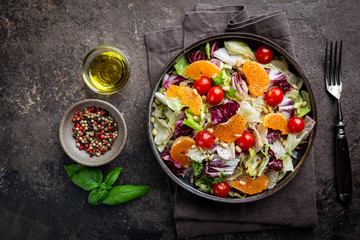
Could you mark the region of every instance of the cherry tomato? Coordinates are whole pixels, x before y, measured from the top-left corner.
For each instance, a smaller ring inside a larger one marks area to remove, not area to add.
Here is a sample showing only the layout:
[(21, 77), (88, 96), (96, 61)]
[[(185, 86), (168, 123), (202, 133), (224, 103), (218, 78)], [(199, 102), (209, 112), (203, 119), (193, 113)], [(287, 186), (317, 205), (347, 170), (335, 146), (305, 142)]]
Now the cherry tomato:
[(215, 105), (220, 103), (223, 99), (224, 97), (224, 93), (222, 89), (218, 87), (214, 86), (216, 87), (211, 87), (208, 92), (207, 96), (207, 100), (211, 105)]
[(274, 53), (273, 52), (269, 47), (263, 46), (261, 47), (259, 47), (256, 51), (255, 56), (258, 62), (263, 63), (261, 64), (266, 64), (272, 61), (274, 57)]
[(298, 117), (292, 117), (288, 122), (288, 127), (290, 131), (294, 133), (298, 133), (302, 131), (303, 131), (304, 127), (305, 127), (305, 123), (304, 123), (303, 119), (302, 119)]
[(212, 187), (214, 195), (220, 197), (226, 197), (230, 189), (228, 183), (226, 182), (221, 182), (214, 184)]
[(213, 145), (214, 141), (214, 138), (212, 134), (206, 131), (202, 131), (198, 133), (196, 137), (196, 143), (199, 147), (204, 148), (209, 148)]
[(200, 79), (195, 81), (193, 85), (194, 89), (196, 89), (199, 94), (206, 94), (208, 92), (212, 85), (211, 81), (208, 77), (204, 76), (203, 75)]
[(282, 102), (284, 97), (284, 94), (281, 89), (277, 88), (273, 88), (269, 90), (268, 90), (265, 95), (265, 100), (266, 100), (268, 105), (272, 106), (276, 106)]
[(253, 134), (249, 132), (244, 132), (241, 137), (236, 140), (236, 144), (243, 150), (247, 150), (253, 146), (255, 142), (255, 140)]

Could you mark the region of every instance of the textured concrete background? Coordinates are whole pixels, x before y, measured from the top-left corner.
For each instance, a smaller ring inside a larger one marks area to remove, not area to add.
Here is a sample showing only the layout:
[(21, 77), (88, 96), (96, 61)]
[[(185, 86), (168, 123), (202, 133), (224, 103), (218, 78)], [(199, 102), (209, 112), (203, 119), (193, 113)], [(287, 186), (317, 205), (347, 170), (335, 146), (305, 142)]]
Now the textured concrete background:
[[(176, 238), (165, 174), (153, 156), (146, 136), (146, 107), (150, 92), (145, 48), (143, 36), (147, 32), (181, 24), (184, 12), (192, 10), (196, 1), (171, 0), (153, 1), (112, 1), (60, 0), (10, 1), (2, 0), (0, 8), (0, 108), (2, 116), (0, 122), (0, 239), (171, 239)], [(279, 10), (285, 11), (288, 17), (296, 53), (300, 64), (311, 81), (317, 102), (319, 117), (315, 147), (316, 184), (319, 225), (313, 229), (296, 229), (250, 233), (241, 233), (193, 238), (194, 239), (351, 239), (360, 238), (359, 154), (360, 150), (359, 124), (360, 62), (358, 58), (360, 46), (360, 1), (294, 1), (278, 0), (270, 1), (260, 0), (230, 1), (212, 0), (208, 3), (229, 5), (240, 4), (247, 6), (251, 14), (258, 14)], [(116, 160), (101, 169), (105, 172), (118, 166), (125, 167), (118, 184), (149, 184), (153, 189), (146, 197), (116, 207), (87, 205), (87, 193), (71, 183), (62, 166), (72, 162), (61, 148), (58, 138), (58, 127), (63, 114), (74, 102), (89, 98), (103, 99), (113, 104), (123, 113), (128, 126), (128, 138), (124, 151)], [(326, 40), (344, 40), (343, 55), (343, 77), (344, 83), (343, 110), (352, 161), (354, 189), (353, 201), (348, 211), (343, 209), (337, 198), (335, 185), (333, 152), (334, 144), (335, 103), (325, 92), (323, 80), (323, 61)], [(132, 73), (128, 84), (120, 93), (106, 97), (95, 94), (88, 89), (81, 78), (81, 66), (83, 58), (90, 49), (103, 44), (113, 45), (123, 50), (130, 58)]]

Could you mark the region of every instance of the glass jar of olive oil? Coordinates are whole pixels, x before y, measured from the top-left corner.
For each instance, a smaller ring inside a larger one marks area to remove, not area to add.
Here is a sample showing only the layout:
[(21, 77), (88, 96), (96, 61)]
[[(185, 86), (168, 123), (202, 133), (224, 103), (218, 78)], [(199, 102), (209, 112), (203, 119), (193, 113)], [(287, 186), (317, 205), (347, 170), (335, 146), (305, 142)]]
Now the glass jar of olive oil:
[(124, 87), (128, 80), (130, 73), (130, 68), (128, 60), (123, 52), (116, 48), (111, 46), (104, 45), (95, 48), (88, 53), (84, 60), (82, 70), (83, 79), (90, 89), (100, 94), (106, 94), (104, 95), (112, 94), (120, 90)]

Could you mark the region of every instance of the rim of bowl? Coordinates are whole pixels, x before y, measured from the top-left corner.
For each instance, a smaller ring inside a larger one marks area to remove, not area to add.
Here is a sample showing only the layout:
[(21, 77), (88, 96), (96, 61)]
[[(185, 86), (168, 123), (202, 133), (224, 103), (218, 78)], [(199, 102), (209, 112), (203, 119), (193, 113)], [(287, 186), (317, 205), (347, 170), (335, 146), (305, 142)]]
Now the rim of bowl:
[[(103, 45), (96, 47), (89, 51), (85, 57), (83, 61), (82, 68), (82, 77), (87, 86), (93, 91), (99, 94), (106, 95), (110, 95), (115, 93), (119, 91), (124, 88), (128, 81), (130, 77), (130, 74), (131, 70), (129, 61), (125, 53), (119, 49), (113, 46), (107, 45)], [(124, 82), (115, 89), (111, 91), (103, 91), (95, 87), (88, 78), (88, 75), (86, 69), (88, 64), (91, 64), (91, 61), (89, 62), (90, 57), (91, 57), (95, 54), (96, 54), (91, 60), (93, 60), (97, 54), (97, 52), (101, 53), (107, 51), (114, 51), (120, 54), (123, 58), (127, 67), (127, 71), (125, 73)]]
[[(75, 103), (68, 108), (62, 118), (61, 121), (59, 128), (59, 137), (61, 145), (66, 154), (74, 161), (80, 164), (87, 166), (95, 167), (96, 166), (101, 166), (106, 164), (110, 162), (119, 156), (125, 145), (127, 137), (127, 126), (125, 121), (120, 111), (111, 104), (105, 101), (97, 99), (86, 99)], [(97, 162), (91, 163), (84, 161), (80, 160), (73, 155), (67, 148), (63, 141), (65, 139), (63, 135), (63, 131), (65, 122), (65, 118), (78, 106), (82, 104), (87, 104), (96, 105), (96, 103), (100, 103), (105, 105), (108, 109), (104, 109), (110, 112), (113, 116), (113, 112), (116, 112), (120, 117), (118, 124), (122, 124), (124, 128), (124, 135), (120, 144), (120, 146), (117, 150), (113, 155), (112, 157), (108, 158), (106, 158), (106, 160), (102, 162)]]
[(154, 100), (154, 95), (162, 81), (163, 77), (166, 73), (173, 65), (178, 58), (195, 48), (207, 42), (215, 40), (224, 40), (233, 38), (238, 39), (253, 41), (272, 47), (277, 52), (282, 55), (295, 70), (300, 77), (304, 80), (305, 87), (309, 94), (312, 106), (312, 110), (310, 114), (317, 123), (317, 112), (315, 100), (309, 81), (302, 69), (293, 57), (288, 54), (285, 50), (275, 43), (268, 39), (254, 34), (244, 33), (223, 33), (209, 36), (198, 41), (181, 51), (164, 67), (153, 90), (149, 101), (148, 110), (148, 135), (151, 146), (157, 160), (169, 177), (175, 182), (183, 188), (200, 197), (218, 202), (231, 203), (243, 203), (257, 201), (273, 194), (281, 189), (294, 178), (301, 168), (305, 161), (313, 144), (315, 138), (317, 125), (316, 123), (307, 141), (307, 146), (305, 151), (294, 168), (294, 171), (286, 174), (286, 175), (274, 188), (266, 190), (258, 194), (244, 198), (223, 198), (208, 194), (209, 193), (202, 192), (191, 185), (184, 182), (169, 169), (161, 158), (159, 152), (156, 147), (153, 137), (151, 133), (153, 127), (151, 122), (152, 104)]

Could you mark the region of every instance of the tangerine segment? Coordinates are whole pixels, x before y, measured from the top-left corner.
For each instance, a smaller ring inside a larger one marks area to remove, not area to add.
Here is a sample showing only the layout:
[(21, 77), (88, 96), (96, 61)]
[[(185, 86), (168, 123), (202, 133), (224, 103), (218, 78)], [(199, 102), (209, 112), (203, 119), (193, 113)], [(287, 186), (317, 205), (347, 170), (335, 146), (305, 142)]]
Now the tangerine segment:
[(189, 167), (190, 163), (190, 158), (186, 155), (188, 152), (188, 150), (191, 146), (196, 144), (194, 139), (191, 138), (187, 136), (183, 136), (178, 138), (173, 142), (170, 153), (171, 158), (179, 162), (182, 166), (186, 168)]
[(251, 94), (255, 97), (259, 97), (260, 96), (265, 92), (268, 87), (269, 83), (269, 76), (265, 69), (259, 64), (255, 62), (251, 61), (248, 61), (243, 64), (243, 68), (245, 76), (249, 85), (249, 90)]
[(234, 141), (239, 138), (244, 131), (245, 129), (245, 118), (241, 115), (237, 114), (233, 116), (225, 123), (219, 124), (213, 127), (213, 136), (221, 141), (228, 142)]
[(187, 87), (181, 87), (174, 85), (170, 85), (170, 86), (167, 90), (167, 96), (172, 98), (177, 97), (178, 97), (181, 102), (185, 105), (189, 107), (192, 112), (196, 115), (200, 115), (201, 114), (202, 104), (202, 99), (199, 93), (194, 89)]
[(205, 76), (209, 78), (214, 78), (220, 74), (221, 73), (221, 69), (217, 66), (209, 61), (204, 60), (200, 60), (190, 64), (185, 70), (183, 74), (184, 78), (189, 78), (195, 80), (197, 80), (201, 78), (201, 76)]
[(236, 189), (241, 191), (247, 194), (252, 194), (250, 195), (256, 194), (261, 192), (266, 188), (268, 181), (267, 175), (263, 174), (261, 176), (254, 178), (256, 179), (253, 178), (248, 175), (243, 178), (237, 180), (231, 181), (231, 186)]
[(280, 130), (283, 135), (285, 135), (289, 134), (289, 130), (287, 124), (287, 120), (284, 114), (280, 113), (272, 113), (265, 115), (261, 120), (262, 124), (267, 127), (272, 129), (279, 130)]

